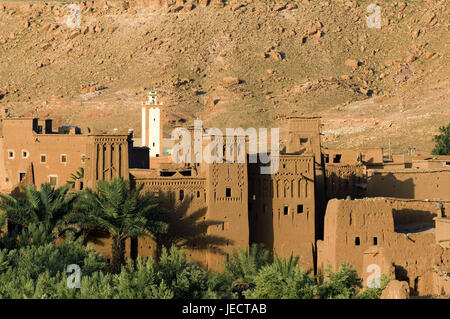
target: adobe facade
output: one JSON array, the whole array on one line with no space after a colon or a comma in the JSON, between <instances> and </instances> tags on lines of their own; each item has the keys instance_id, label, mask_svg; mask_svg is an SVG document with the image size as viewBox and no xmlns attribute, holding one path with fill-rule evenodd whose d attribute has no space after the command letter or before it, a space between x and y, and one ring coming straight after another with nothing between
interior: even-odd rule
<instances>
[{"instance_id":1,"label":"adobe facade","mask_svg":"<svg viewBox=\"0 0 450 319\"><path fill-rule=\"evenodd\" d=\"M407 281L413 294L420 295L434 295L449 294L448 286L449 274L447 270L450 263L450 251L448 243L450 239L449 219L445 214L450 213L450 201L431 201L409 200L386 198L367 198L354 200L340 200L334 199L329 201L325 219L325 233L324 240L317 241L318 251L318 266L319 272L323 271L328 264L336 271L341 262L347 261L355 267L360 277L366 280L374 270L370 265L374 264L380 266L382 273L398 280Z\"/></svg>"},{"instance_id":2,"label":"adobe facade","mask_svg":"<svg viewBox=\"0 0 450 319\"><path fill-rule=\"evenodd\" d=\"M272 160L277 159L279 169L273 174L260 174L263 163L251 161L247 136L237 136L225 139L224 149L232 148L235 161L231 162L224 158L222 163L195 162L195 152L183 155L192 159L186 163L174 163L166 148L163 152L162 121L163 107L155 101L142 106L143 135L137 147L133 131L125 132L99 133L94 129L83 132L75 126L55 127L50 119L4 117L1 123L0 152L0 191L5 192L17 191L20 185L50 183L55 186L64 185L78 169L84 168L84 176L74 184L76 191L95 186L98 180L108 180L114 177L128 178L133 186L144 184L144 191L154 193L166 213L170 226L169 233L152 238L139 238L126 241L126 253L128 257L157 255L162 245L176 244L185 247L188 257L206 268L220 270L225 256L237 248L245 248L254 243L262 243L269 251L271 256L288 257L292 254L300 256L301 267L320 273L328 263L335 269L343 261L351 262L363 279L367 279L367 267L372 263L380 264L382 272L407 281L415 294L449 294L448 280L450 223L450 170L448 157L384 156L383 149L331 150L322 146L320 136L321 127L320 118L312 117L287 118L288 138L284 141L286 148L279 154L271 154ZM107 257L111 257L110 238L94 233L89 239L91 245ZM207 143L206 130L190 127L191 135L202 139L201 145ZM236 161L239 151L245 150L244 162ZM179 141L171 141L173 147Z\"/></svg>"}]
</instances>

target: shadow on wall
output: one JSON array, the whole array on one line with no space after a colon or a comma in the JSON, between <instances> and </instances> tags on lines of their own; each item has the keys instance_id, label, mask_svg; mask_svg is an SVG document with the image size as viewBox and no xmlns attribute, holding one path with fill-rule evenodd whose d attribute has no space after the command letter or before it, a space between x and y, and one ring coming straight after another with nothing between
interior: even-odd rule
<instances>
[{"instance_id":1,"label":"shadow on wall","mask_svg":"<svg viewBox=\"0 0 450 319\"><path fill-rule=\"evenodd\" d=\"M249 232L250 240L250 246L254 243L263 244L265 248L269 253L269 259L273 261L274 253L274 232L273 211L272 200L263 201L257 202L249 203L249 217L250 234Z\"/></svg>"},{"instance_id":2,"label":"shadow on wall","mask_svg":"<svg viewBox=\"0 0 450 319\"><path fill-rule=\"evenodd\" d=\"M249 179L255 182L249 184L248 212L249 232L249 244L251 245L255 243L264 245L265 249L269 250L269 259L272 260L274 253L274 222L273 209L273 181L270 175L264 175L260 174L260 165L251 163L250 162L248 171Z\"/></svg>"},{"instance_id":3,"label":"shadow on wall","mask_svg":"<svg viewBox=\"0 0 450 319\"><path fill-rule=\"evenodd\" d=\"M129 147L129 167L130 169L134 168L143 169L149 169L150 165L149 160L149 148L147 147L139 147L133 146L135 147Z\"/></svg>"},{"instance_id":4,"label":"shadow on wall","mask_svg":"<svg viewBox=\"0 0 450 319\"><path fill-rule=\"evenodd\" d=\"M419 296L419 279L420 278L416 277L412 280L413 279L408 276L408 271L402 266L398 265L394 265L395 271L395 280L402 281L406 281L408 284L410 288L410 295L413 296Z\"/></svg>"},{"instance_id":5,"label":"shadow on wall","mask_svg":"<svg viewBox=\"0 0 450 319\"><path fill-rule=\"evenodd\" d=\"M334 172L327 172L325 187L326 196L328 200L335 198L338 199L346 199L348 195L353 199L357 198L361 198L365 197L366 193L367 181L365 177L352 173L344 177L338 175Z\"/></svg>"},{"instance_id":6,"label":"shadow on wall","mask_svg":"<svg viewBox=\"0 0 450 319\"><path fill-rule=\"evenodd\" d=\"M228 238L207 234L208 228L214 226L223 227L223 221L209 220L206 219L207 208L203 207L194 211L190 210L194 195L185 196L180 203L178 195L174 192L160 192L158 200L160 201L162 209L166 212L165 216L165 220L169 225L168 233L156 235L159 247L165 246L169 247L173 245L181 246L192 250L208 251L217 254L226 255L222 247L228 244L232 245L234 242Z\"/></svg>"},{"instance_id":7,"label":"shadow on wall","mask_svg":"<svg viewBox=\"0 0 450 319\"><path fill-rule=\"evenodd\" d=\"M397 179L391 172L385 175L375 174L367 178L367 197L392 197L401 198L414 199L415 190L413 178L409 178L403 181Z\"/></svg>"},{"instance_id":8,"label":"shadow on wall","mask_svg":"<svg viewBox=\"0 0 450 319\"><path fill-rule=\"evenodd\" d=\"M399 210L393 209L394 231L398 233L412 233L425 231L429 229L435 228L435 222L433 219L438 216L436 213L432 213L428 211L415 210L411 209L403 209Z\"/></svg>"}]
</instances>

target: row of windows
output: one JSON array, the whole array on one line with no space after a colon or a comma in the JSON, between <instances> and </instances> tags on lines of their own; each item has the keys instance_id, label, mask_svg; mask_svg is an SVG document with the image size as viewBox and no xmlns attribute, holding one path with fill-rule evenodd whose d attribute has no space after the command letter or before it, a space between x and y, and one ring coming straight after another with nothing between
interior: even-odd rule
<instances>
[{"instance_id":1,"label":"row of windows","mask_svg":"<svg viewBox=\"0 0 450 319\"><path fill-rule=\"evenodd\" d=\"M178 198L181 202L184 199L185 195L185 193L183 189L182 189L180 190L179 191L179 196ZM226 188L225 195L225 197L230 198L232 194L231 192L231 188ZM200 198L200 191L197 191L196 193L196 197L199 198Z\"/></svg>"},{"instance_id":2,"label":"row of windows","mask_svg":"<svg viewBox=\"0 0 450 319\"><path fill-rule=\"evenodd\" d=\"M181 202L184 198L185 197L185 193L183 189L179 190L179 199ZM196 197L199 198L200 198L200 191L196 191Z\"/></svg>"},{"instance_id":3,"label":"row of windows","mask_svg":"<svg viewBox=\"0 0 450 319\"><path fill-rule=\"evenodd\" d=\"M60 157L60 162L63 163L67 163L68 158L66 154L61 154ZM47 161L47 155L45 154L41 154L40 157L40 163L46 163ZM8 159L14 159L15 157L15 153L13 150L9 150L8 153ZM23 157L25 159L29 157L29 152L25 150L22 150L22 159ZM85 154L82 154L81 157L81 162L85 164L86 158Z\"/></svg>"},{"instance_id":4,"label":"row of windows","mask_svg":"<svg viewBox=\"0 0 450 319\"><path fill-rule=\"evenodd\" d=\"M355 246L360 246L361 242L360 237L355 237ZM378 244L378 240L377 237L373 237L372 239L373 241L373 245L377 245Z\"/></svg>"},{"instance_id":5,"label":"row of windows","mask_svg":"<svg viewBox=\"0 0 450 319\"><path fill-rule=\"evenodd\" d=\"M299 214L303 214L304 210L304 208L303 204L298 204L296 207L296 213ZM289 206L284 206L283 209L283 214L285 215L289 215ZM251 204L249 201L248 205L248 209L250 213L251 212L253 208L252 202ZM266 213L266 205L263 205L263 213ZM272 209L272 213L273 215L273 211Z\"/></svg>"},{"instance_id":6,"label":"row of windows","mask_svg":"<svg viewBox=\"0 0 450 319\"><path fill-rule=\"evenodd\" d=\"M48 182L49 182L51 186L56 187L58 183L58 176L56 175L49 175L48 178ZM19 172L19 182L23 180L25 177L26 173L22 172ZM79 186L79 190L82 190L83 188L83 182L80 182ZM8 180L10 179L6 178L6 182L10 181Z\"/></svg>"},{"instance_id":7,"label":"row of windows","mask_svg":"<svg viewBox=\"0 0 450 319\"><path fill-rule=\"evenodd\" d=\"M49 182L51 186L56 186L58 181L58 176L56 175L49 175L48 178L49 178L48 182ZM20 183L25 177L26 173L24 172L19 172L18 177ZM10 181L8 180L10 179L6 178L6 182Z\"/></svg>"},{"instance_id":8,"label":"row of windows","mask_svg":"<svg viewBox=\"0 0 450 319\"><path fill-rule=\"evenodd\" d=\"M302 204L298 204L297 207L297 211L296 209L297 214L302 214L303 212L303 206ZM284 206L283 213L284 215L288 215L289 213L289 206Z\"/></svg>"}]
</instances>

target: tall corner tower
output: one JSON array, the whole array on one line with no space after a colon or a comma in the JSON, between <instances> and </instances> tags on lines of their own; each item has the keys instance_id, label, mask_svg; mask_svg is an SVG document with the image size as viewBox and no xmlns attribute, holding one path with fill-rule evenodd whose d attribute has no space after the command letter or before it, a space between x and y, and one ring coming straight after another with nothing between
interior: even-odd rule
<instances>
[{"instance_id":1,"label":"tall corner tower","mask_svg":"<svg viewBox=\"0 0 450 319\"><path fill-rule=\"evenodd\" d=\"M162 114L161 107L162 103L157 101L157 96L156 92L150 92L148 97L148 101L143 104L141 110L142 114L141 118L142 130L142 146L149 148L149 157L158 157L162 155Z\"/></svg>"}]
</instances>

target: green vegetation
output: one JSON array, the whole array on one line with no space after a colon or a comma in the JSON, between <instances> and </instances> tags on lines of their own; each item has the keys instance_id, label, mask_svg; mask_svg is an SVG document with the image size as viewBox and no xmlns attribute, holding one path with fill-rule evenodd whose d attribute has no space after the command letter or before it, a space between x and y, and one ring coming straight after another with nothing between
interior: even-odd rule
<instances>
[{"instance_id":1,"label":"green vegetation","mask_svg":"<svg viewBox=\"0 0 450 319\"><path fill-rule=\"evenodd\" d=\"M74 206L74 210L67 216L67 220L71 223L78 225L81 229L91 231L99 230L108 232L112 239L112 263L111 268L114 273L120 272L120 267L124 262L125 244L125 240L131 237L146 236L151 236L156 233L163 232L167 230L167 224L160 220L160 216L159 211L155 208L159 205L153 200L153 193L148 193L142 196L140 193L144 185L142 184L135 189L132 188L129 181L125 181L120 178L116 178L109 181L98 181L96 192L88 188L80 193Z\"/></svg>"},{"instance_id":2,"label":"green vegetation","mask_svg":"<svg viewBox=\"0 0 450 319\"><path fill-rule=\"evenodd\" d=\"M34 186L29 185L23 188L23 194L14 196L12 195L0 194L0 210L4 212L4 216L9 222L11 235L16 235L21 234L24 240L30 233L34 233L33 239L35 244L49 242L59 237L64 230L66 229L67 225L64 221L64 217L73 210L73 205L76 199L76 195L67 193L69 189L66 185L55 189L48 183L42 185L38 191ZM39 241L36 242L37 238L37 231L40 231Z\"/></svg>"},{"instance_id":3,"label":"green vegetation","mask_svg":"<svg viewBox=\"0 0 450 319\"><path fill-rule=\"evenodd\" d=\"M268 251L260 245L253 245L250 249L234 251L226 259L223 266L225 272L206 271L196 264L188 261L184 250L173 246L169 249L163 246L157 260L151 258L143 259L139 257L124 261L123 241L127 238L137 236L147 236L167 230L167 224L161 221L157 204L151 194L141 195L142 186L133 190L128 182L121 179L99 182L95 191L87 189L77 194L68 192L69 186L54 189L48 184L43 184L39 190L31 186L24 187L22 195L0 195L0 208L4 213L0 215L0 298L102 298L146 298L157 299L180 298L192 299L209 298L315 299L320 298L379 298L390 278L381 277L381 288L363 289L355 270L348 264L342 264L335 274L328 268L323 278L312 276L311 270L303 271L299 266L299 258L292 255L286 259L276 257L270 263ZM105 258L84 243L84 236L91 231L100 229L107 232L113 239L113 259L109 268ZM72 279L67 267L74 264L79 265L81 273L80 288L70 288L68 284ZM7 219L9 232L4 231Z\"/></svg>"},{"instance_id":4,"label":"green vegetation","mask_svg":"<svg viewBox=\"0 0 450 319\"><path fill-rule=\"evenodd\" d=\"M80 167L76 172L71 174L71 180L67 181L67 185L69 185L72 189L75 188L76 181L82 180L84 177L84 168L82 167Z\"/></svg>"},{"instance_id":5,"label":"green vegetation","mask_svg":"<svg viewBox=\"0 0 450 319\"><path fill-rule=\"evenodd\" d=\"M443 126L439 128L440 134L435 136L434 137L435 146L431 153L434 155L450 155L450 123L446 126L447 127Z\"/></svg>"}]
</instances>

